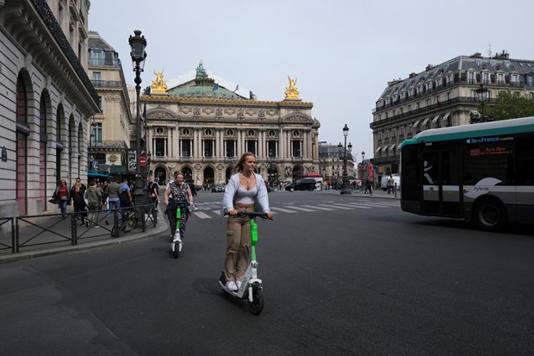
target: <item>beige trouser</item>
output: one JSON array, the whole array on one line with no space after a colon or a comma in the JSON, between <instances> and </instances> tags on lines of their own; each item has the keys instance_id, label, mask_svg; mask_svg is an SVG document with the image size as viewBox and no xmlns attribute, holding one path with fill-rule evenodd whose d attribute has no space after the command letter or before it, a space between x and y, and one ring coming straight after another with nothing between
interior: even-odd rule
<instances>
[{"instance_id":1,"label":"beige trouser","mask_svg":"<svg viewBox=\"0 0 534 356\"><path fill-rule=\"evenodd\" d=\"M248 217L235 217L231 216L228 218L227 233L227 245L225 263L225 276L227 281L242 281L249 263L251 242L250 237L250 223ZM239 212L253 212L254 208L253 205L244 205L236 204L236 210Z\"/></svg>"}]
</instances>

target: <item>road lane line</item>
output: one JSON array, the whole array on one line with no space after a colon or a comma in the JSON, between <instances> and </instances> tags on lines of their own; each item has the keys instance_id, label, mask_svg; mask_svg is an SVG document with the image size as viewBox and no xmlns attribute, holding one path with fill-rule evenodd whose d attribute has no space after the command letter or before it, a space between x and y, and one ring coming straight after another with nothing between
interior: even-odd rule
<instances>
[{"instance_id":1,"label":"road lane line","mask_svg":"<svg viewBox=\"0 0 534 356\"><path fill-rule=\"evenodd\" d=\"M306 212L312 212L317 211L312 209L307 208L303 208L298 206L284 206L287 208L293 209Z\"/></svg>"},{"instance_id":2,"label":"road lane line","mask_svg":"<svg viewBox=\"0 0 534 356\"><path fill-rule=\"evenodd\" d=\"M342 204L339 203L334 206L339 206L347 207L347 209L357 208L362 209L368 209L372 208L364 205L360 205ZM352 204L354 204L353 202ZM331 205L333 206L335 205Z\"/></svg>"},{"instance_id":3,"label":"road lane line","mask_svg":"<svg viewBox=\"0 0 534 356\"><path fill-rule=\"evenodd\" d=\"M296 211L286 209L277 207L271 207L271 210L284 212L287 213L296 213Z\"/></svg>"},{"instance_id":4,"label":"road lane line","mask_svg":"<svg viewBox=\"0 0 534 356\"><path fill-rule=\"evenodd\" d=\"M302 205L305 207L321 210L326 211L334 211L335 209L328 208L324 207L322 207L315 205L311 206L313 205Z\"/></svg>"},{"instance_id":5,"label":"road lane line","mask_svg":"<svg viewBox=\"0 0 534 356\"><path fill-rule=\"evenodd\" d=\"M208 215L202 212L196 211L198 212L194 212L192 213L201 219L211 219L211 216Z\"/></svg>"},{"instance_id":6,"label":"road lane line","mask_svg":"<svg viewBox=\"0 0 534 356\"><path fill-rule=\"evenodd\" d=\"M349 207L342 206L330 204L326 205L327 204L319 204L317 205L333 208L345 210L352 210L352 207L349 208Z\"/></svg>"}]
</instances>

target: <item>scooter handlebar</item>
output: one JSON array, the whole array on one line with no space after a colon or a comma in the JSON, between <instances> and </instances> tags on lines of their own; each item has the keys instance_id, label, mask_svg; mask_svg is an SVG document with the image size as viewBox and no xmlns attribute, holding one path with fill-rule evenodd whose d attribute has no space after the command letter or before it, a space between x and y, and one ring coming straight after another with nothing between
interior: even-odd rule
<instances>
[{"instance_id":1,"label":"scooter handlebar","mask_svg":"<svg viewBox=\"0 0 534 356\"><path fill-rule=\"evenodd\" d=\"M239 212L233 216L242 217L248 217L250 218L259 217L263 219L273 220L273 219L268 217L267 214L263 213L253 212ZM229 212L225 212L224 216L230 216Z\"/></svg>"}]
</instances>

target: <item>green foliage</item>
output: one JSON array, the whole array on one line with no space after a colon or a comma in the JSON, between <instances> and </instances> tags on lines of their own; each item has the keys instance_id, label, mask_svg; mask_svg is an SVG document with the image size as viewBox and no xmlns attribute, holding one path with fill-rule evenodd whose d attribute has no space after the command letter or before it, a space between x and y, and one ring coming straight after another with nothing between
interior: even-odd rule
<instances>
[{"instance_id":1,"label":"green foliage","mask_svg":"<svg viewBox=\"0 0 534 356\"><path fill-rule=\"evenodd\" d=\"M523 117L534 116L534 98L524 97L508 91L504 91L499 93L495 104L486 105L484 114L492 120L503 120Z\"/></svg>"}]
</instances>

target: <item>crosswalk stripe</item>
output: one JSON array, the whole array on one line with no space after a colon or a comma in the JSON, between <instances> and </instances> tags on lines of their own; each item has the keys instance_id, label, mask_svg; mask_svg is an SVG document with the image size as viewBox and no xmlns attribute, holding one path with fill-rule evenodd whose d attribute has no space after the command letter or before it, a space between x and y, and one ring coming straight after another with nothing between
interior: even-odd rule
<instances>
[{"instance_id":1,"label":"crosswalk stripe","mask_svg":"<svg viewBox=\"0 0 534 356\"><path fill-rule=\"evenodd\" d=\"M337 205L353 208L366 209L370 209L371 207L364 205L353 203L342 204L338 203Z\"/></svg>"},{"instance_id":2,"label":"crosswalk stripe","mask_svg":"<svg viewBox=\"0 0 534 356\"><path fill-rule=\"evenodd\" d=\"M286 206L286 208L294 209L296 210L308 212L312 212L317 211L312 209L306 208L305 208L297 206L292 206L292 205L290 206Z\"/></svg>"},{"instance_id":3,"label":"crosswalk stripe","mask_svg":"<svg viewBox=\"0 0 534 356\"><path fill-rule=\"evenodd\" d=\"M218 215L221 215L221 211L218 209L214 210L212 210L212 212Z\"/></svg>"},{"instance_id":4,"label":"crosswalk stripe","mask_svg":"<svg viewBox=\"0 0 534 356\"><path fill-rule=\"evenodd\" d=\"M374 203L360 203L363 204L366 206L373 207L390 207L391 205L380 204Z\"/></svg>"},{"instance_id":5,"label":"crosswalk stripe","mask_svg":"<svg viewBox=\"0 0 534 356\"><path fill-rule=\"evenodd\" d=\"M286 209L277 207L271 207L271 210L284 212L287 213L296 213L296 211Z\"/></svg>"},{"instance_id":6,"label":"crosswalk stripe","mask_svg":"<svg viewBox=\"0 0 534 356\"><path fill-rule=\"evenodd\" d=\"M345 210L350 210L353 208L351 207L342 206L331 204L327 204L329 205L323 204L317 204L320 206L326 206L332 208L340 209Z\"/></svg>"},{"instance_id":7,"label":"crosswalk stripe","mask_svg":"<svg viewBox=\"0 0 534 356\"><path fill-rule=\"evenodd\" d=\"M321 210L326 211L334 211L335 209L328 208L324 207L322 207L315 205L311 206L313 205L302 205L305 207Z\"/></svg>"},{"instance_id":8,"label":"crosswalk stripe","mask_svg":"<svg viewBox=\"0 0 534 356\"><path fill-rule=\"evenodd\" d=\"M193 214L194 214L201 219L209 219L212 217L202 212L196 211L198 212L193 212Z\"/></svg>"}]
</instances>

